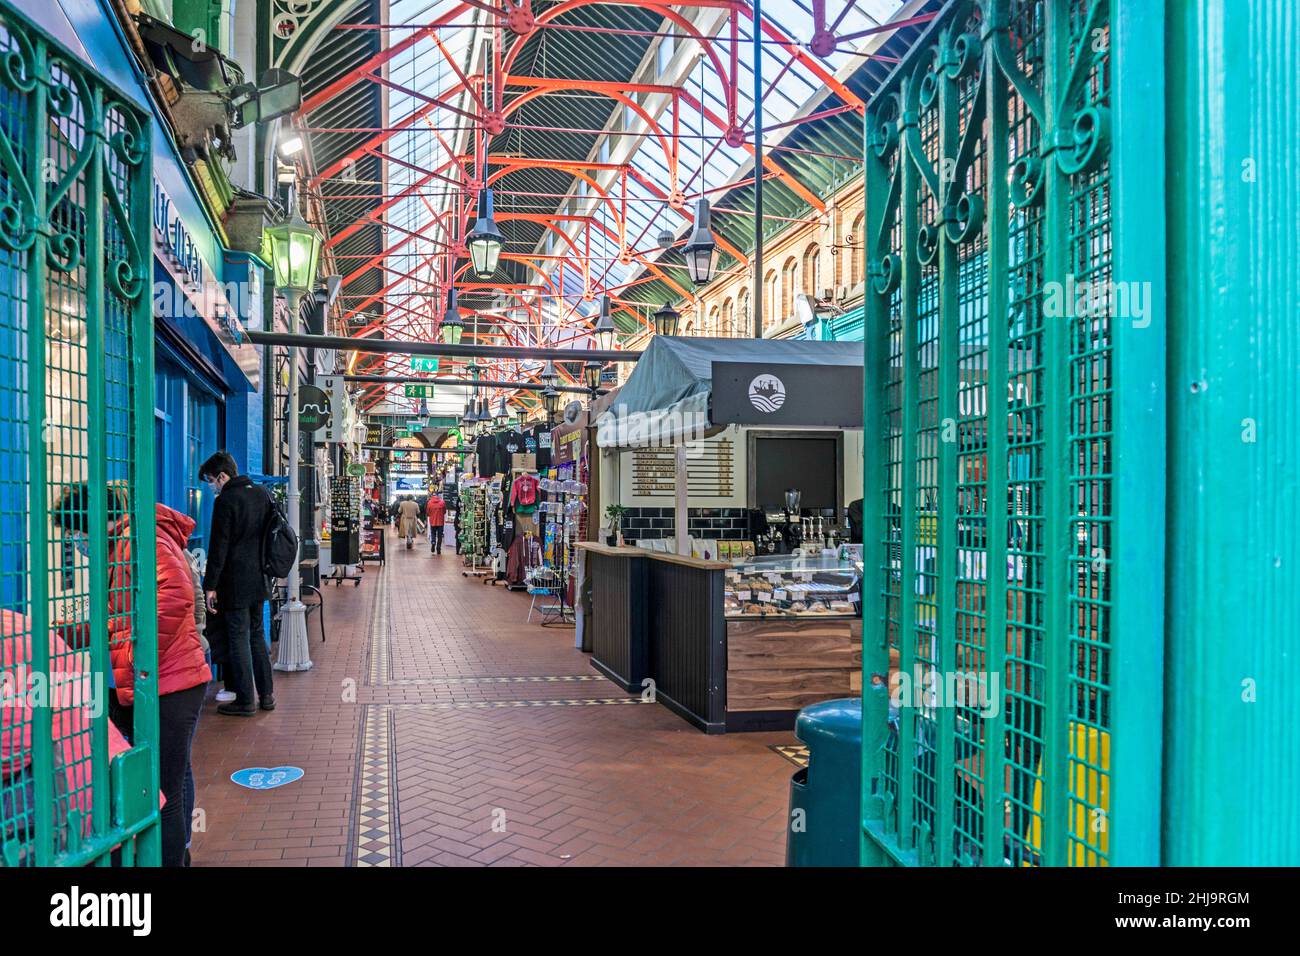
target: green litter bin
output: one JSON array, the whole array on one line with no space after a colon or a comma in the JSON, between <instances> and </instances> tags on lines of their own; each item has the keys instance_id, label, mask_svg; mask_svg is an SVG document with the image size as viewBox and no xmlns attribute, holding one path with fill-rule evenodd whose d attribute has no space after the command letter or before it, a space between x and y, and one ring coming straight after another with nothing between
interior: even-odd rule
<instances>
[{"instance_id":1,"label":"green litter bin","mask_svg":"<svg viewBox=\"0 0 1300 956\"><path fill-rule=\"evenodd\" d=\"M809 748L808 765L793 774L790 791L790 810L787 822L786 866L857 866L859 862L859 834L862 703L860 698L842 698L810 705L802 710L797 718L795 734Z\"/></svg>"}]
</instances>

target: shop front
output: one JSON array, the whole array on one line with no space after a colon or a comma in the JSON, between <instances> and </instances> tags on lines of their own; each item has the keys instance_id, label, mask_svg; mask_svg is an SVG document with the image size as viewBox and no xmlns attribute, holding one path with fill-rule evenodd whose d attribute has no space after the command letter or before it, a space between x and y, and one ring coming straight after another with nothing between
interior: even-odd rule
<instances>
[{"instance_id":1,"label":"shop front","mask_svg":"<svg viewBox=\"0 0 1300 956\"><path fill-rule=\"evenodd\" d=\"M860 348L833 342L656 338L597 423L604 501L617 502L610 531L620 531L625 544L584 543L591 583L593 666L628 690L654 685L655 698L706 732L792 728L798 709L816 701L861 693L860 546L850 515L861 496L861 399L863 384Z\"/></svg>"}]
</instances>

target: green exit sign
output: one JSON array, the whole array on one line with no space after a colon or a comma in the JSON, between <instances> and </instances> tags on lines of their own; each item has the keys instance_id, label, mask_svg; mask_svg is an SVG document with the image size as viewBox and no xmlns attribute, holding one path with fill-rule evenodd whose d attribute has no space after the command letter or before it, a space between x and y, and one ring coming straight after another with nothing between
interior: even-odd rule
<instances>
[{"instance_id":1,"label":"green exit sign","mask_svg":"<svg viewBox=\"0 0 1300 956\"><path fill-rule=\"evenodd\" d=\"M437 372L439 365L439 358L435 356L412 356L410 360L411 368L412 372Z\"/></svg>"},{"instance_id":2,"label":"green exit sign","mask_svg":"<svg viewBox=\"0 0 1300 956\"><path fill-rule=\"evenodd\" d=\"M410 398L423 398L428 399L434 397L434 385L409 384L405 384L405 397Z\"/></svg>"},{"instance_id":3,"label":"green exit sign","mask_svg":"<svg viewBox=\"0 0 1300 956\"><path fill-rule=\"evenodd\" d=\"M394 434L394 439L406 438L410 437L409 431L406 429L395 429Z\"/></svg>"}]
</instances>

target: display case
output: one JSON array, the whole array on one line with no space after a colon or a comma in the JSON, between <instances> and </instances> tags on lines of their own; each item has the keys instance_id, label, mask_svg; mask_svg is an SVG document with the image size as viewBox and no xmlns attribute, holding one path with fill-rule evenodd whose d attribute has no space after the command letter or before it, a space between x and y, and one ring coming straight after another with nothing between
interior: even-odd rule
<instances>
[{"instance_id":1,"label":"display case","mask_svg":"<svg viewBox=\"0 0 1300 956\"><path fill-rule=\"evenodd\" d=\"M842 556L765 555L733 560L731 568L724 573L724 615L729 620L740 620L850 618L859 616L860 600L861 563L846 551Z\"/></svg>"}]
</instances>

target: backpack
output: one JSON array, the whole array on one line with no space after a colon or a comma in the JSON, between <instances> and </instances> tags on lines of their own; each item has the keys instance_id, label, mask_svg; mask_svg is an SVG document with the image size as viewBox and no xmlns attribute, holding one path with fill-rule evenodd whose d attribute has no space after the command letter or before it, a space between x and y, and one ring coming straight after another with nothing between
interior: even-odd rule
<instances>
[{"instance_id":1,"label":"backpack","mask_svg":"<svg viewBox=\"0 0 1300 956\"><path fill-rule=\"evenodd\" d=\"M275 578L283 578L288 575L298 554L299 545L298 537L289 525L286 518L274 500L270 498L270 512L263 530L262 547L262 569L265 576Z\"/></svg>"}]
</instances>

